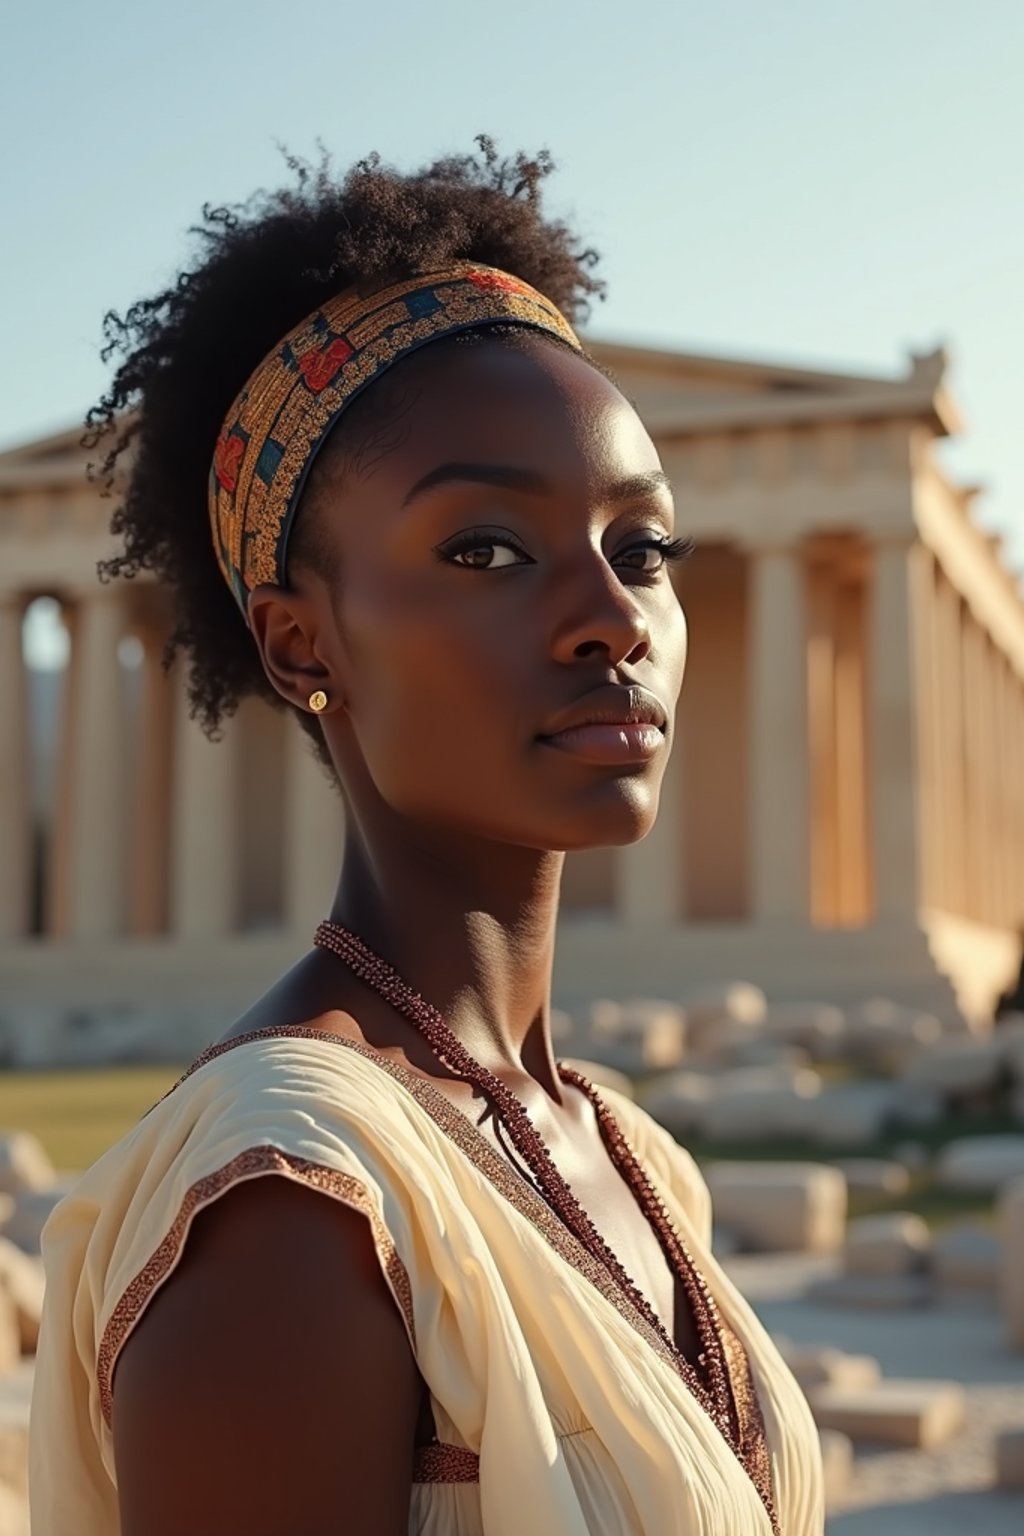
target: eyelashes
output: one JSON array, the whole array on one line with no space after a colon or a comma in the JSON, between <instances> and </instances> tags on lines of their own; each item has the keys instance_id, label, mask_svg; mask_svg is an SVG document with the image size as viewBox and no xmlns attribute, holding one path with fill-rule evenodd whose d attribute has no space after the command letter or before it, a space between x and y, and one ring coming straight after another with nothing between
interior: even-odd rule
<instances>
[{"instance_id":1,"label":"eyelashes","mask_svg":"<svg viewBox=\"0 0 1024 1536\"><path fill-rule=\"evenodd\" d=\"M506 569L511 565L535 563L519 543L506 532L470 529L435 547L435 552L442 561L453 564L460 564L467 569L485 570ZM695 552L695 540L691 535L672 539L653 537L638 540L622 550L617 558L621 559L635 553L653 550L661 557L661 564L652 568L637 566L626 568L635 570L642 575L656 575L666 563L682 562ZM499 548L509 550L521 558L496 565L493 561L459 562L456 557L463 554L493 550Z\"/></svg>"},{"instance_id":2,"label":"eyelashes","mask_svg":"<svg viewBox=\"0 0 1024 1536\"><path fill-rule=\"evenodd\" d=\"M683 536L664 542L659 542L651 546L659 549L665 559L670 562L682 561L688 558L694 553L696 546L696 541L693 536Z\"/></svg>"}]
</instances>

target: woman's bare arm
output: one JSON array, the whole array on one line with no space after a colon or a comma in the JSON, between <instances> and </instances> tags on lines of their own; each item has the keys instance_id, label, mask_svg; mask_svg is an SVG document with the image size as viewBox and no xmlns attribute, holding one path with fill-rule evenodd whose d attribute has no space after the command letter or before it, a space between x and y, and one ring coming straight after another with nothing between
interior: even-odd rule
<instances>
[{"instance_id":1,"label":"woman's bare arm","mask_svg":"<svg viewBox=\"0 0 1024 1536\"><path fill-rule=\"evenodd\" d=\"M123 1536L322 1536L358 1531L361 1536L407 1536L414 1439L421 1385L407 1334L378 1265L367 1220L338 1202L276 1175L237 1185L196 1218L179 1267L156 1295L123 1348L115 1373L113 1433Z\"/></svg>"}]
</instances>

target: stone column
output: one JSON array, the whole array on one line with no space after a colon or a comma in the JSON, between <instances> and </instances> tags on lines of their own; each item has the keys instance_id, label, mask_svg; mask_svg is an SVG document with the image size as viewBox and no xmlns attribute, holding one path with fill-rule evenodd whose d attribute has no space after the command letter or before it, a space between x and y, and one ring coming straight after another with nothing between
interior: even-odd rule
<instances>
[{"instance_id":1,"label":"stone column","mask_svg":"<svg viewBox=\"0 0 1024 1536\"><path fill-rule=\"evenodd\" d=\"M837 740L837 618L838 584L832 560L814 559L808 569L807 608L807 663L809 770L808 814L810 821L810 897L812 921L818 926L834 926L838 922L840 870Z\"/></svg>"},{"instance_id":2,"label":"stone column","mask_svg":"<svg viewBox=\"0 0 1024 1536\"><path fill-rule=\"evenodd\" d=\"M673 927L682 922L685 910L683 755L678 738L681 726L681 705L675 720L673 746L662 780L657 818L654 826L643 840L615 849L616 914L624 926L636 928Z\"/></svg>"},{"instance_id":3,"label":"stone column","mask_svg":"<svg viewBox=\"0 0 1024 1536\"><path fill-rule=\"evenodd\" d=\"M1011 742L1009 764L1012 788L1013 808L1011 859L1012 881L1011 894L1013 926L1019 931L1024 927L1024 807L1024 773L1020 770L1024 761L1024 678L1013 669L1010 674L1011 690L1010 720L1011 724Z\"/></svg>"},{"instance_id":4,"label":"stone column","mask_svg":"<svg viewBox=\"0 0 1024 1536\"><path fill-rule=\"evenodd\" d=\"M1018 929L1022 915L1019 902L1021 851L1024 847L1021 830L1019 781L1024 780L1016 721L1017 679L1012 660L1004 656L1001 678L1001 745L1004 828L1003 896L1004 924Z\"/></svg>"},{"instance_id":5,"label":"stone column","mask_svg":"<svg viewBox=\"0 0 1024 1536\"><path fill-rule=\"evenodd\" d=\"M978 642L978 738L979 742L978 767L981 784L981 887L984 917L987 923L998 923L998 900L996 896L996 863L998 859L998 764L996 760L995 719L995 701L993 697L992 641L986 628L979 627Z\"/></svg>"},{"instance_id":6,"label":"stone column","mask_svg":"<svg viewBox=\"0 0 1024 1536\"><path fill-rule=\"evenodd\" d=\"M838 830L840 878L838 919L844 926L861 927L870 919L870 881L869 877L866 726L865 589L863 568L859 562L855 570L847 572L837 592L835 699Z\"/></svg>"},{"instance_id":7,"label":"stone column","mask_svg":"<svg viewBox=\"0 0 1024 1536\"><path fill-rule=\"evenodd\" d=\"M28 680L23 651L22 630L25 602L18 594L0 595L0 789L0 940L19 939L29 930L34 814L29 792L30 776L29 748L31 739L28 700Z\"/></svg>"},{"instance_id":8,"label":"stone column","mask_svg":"<svg viewBox=\"0 0 1024 1536\"><path fill-rule=\"evenodd\" d=\"M862 549L845 541L821 542L809 547L807 653L810 774L811 922L823 927L862 926L869 918L868 884L864 673L864 577Z\"/></svg>"},{"instance_id":9,"label":"stone column","mask_svg":"<svg viewBox=\"0 0 1024 1536\"><path fill-rule=\"evenodd\" d=\"M871 602L871 792L873 830L874 906L875 922L915 920L921 896L921 808L919 790L919 699L915 696L919 671L916 654L917 622L928 553L922 545L900 539L875 544Z\"/></svg>"},{"instance_id":10,"label":"stone column","mask_svg":"<svg viewBox=\"0 0 1024 1536\"><path fill-rule=\"evenodd\" d=\"M759 547L751 550L750 609L750 656L751 916L756 920L810 921L809 777L808 760L806 575L801 548L797 547Z\"/></svg>"},{"instance_id":11,"label":"stone column","mask_svg":"<svg viewBox=\"0 0 1024 1536\"><path fill-rule=\"evenodd\" d=\"M940 694L942 846L942 906L955 914L966 915L968 910L967 839L967 808L965 774L965 710L962 657L963 645L963 618L961 597L941 570L937 580L937 651Z\"/></svg>"},{"instance_id":12,"label":"stone column","mask_svg":"<svg viewBox=\"0 0 1024 1536\"><path fill-rule=\"evenodd\" d=\"M942 852L941 793L940 691L935 674L937 618L936 586L938 575L934 554L926 545L910 550L911 604L911 647L914 712L917 724L917 773L919 864L918 904L934 908L940 904Z\"/></svg>"},{"instance_id":13,"label":"stone column","mask_svg":"<svg viewBox=\"0 0 1024 1536\"><path fill-rule=\"evenodd\" d=\"M1000 856L999 833L999 774L995 686L995 649L987 629L983 629L980 654L983 742L982 766L984 787L984 814L985 858L984 871L985 907L988 923L997 924L1001 921L998 903L998 872Z\"/></svg>"},{"instance_id":14,"label":"stone column","mask_svg":"<svg viewBox=\"0 0 1024 1536\"><path fill-rule=\"evenodd\" d=\"M121 595L117 590L101 588L78 600L71 623L71 660L65 683L64 736L60 746L61 782L55 830L54 868L57 886L54 892L55 929L62 936L80 939L109 937L121 931L124 917L126 751L120 668L116 649L124 628Z\"/></svg>"},{"instance_id":15,"label":"stone column","mask_svg":"<svg viewBox=\"0 0 1024 1536\"><path fill-rule=\"evenodd\" d=\"M925 615L921 668L929 694L930 750L932 765L932 859L932 888L929 893L929 904L949 911L949 851L951 806L949 797L948 728L949 705L946 695L943 652L943 588L946 580L938 562L932 554L930 572L928 609Z\"/></svg>"},{"instance_id":16,"label":"stone column","mask_svg":"<svg viewBox=\"0 0 1024 1536\"><path fill-rule=\"evenodd\" d=\"M286 731L284 845L284 918L289 930L310 937L317 923L329 914L342 863L345 831L344 801L316 757L312 743L297 722L287 718L284 723Z\"/></svg>"},{"instance_id":17,"label":"stone column","mask_svg":"<svg viewBox=\"0 0 1024 1536\"><path fill-rule=\"evenodd\" d=\"M985 726L984 737L985 748L984 763L986 790L986 902L989 923L1000 924L1002 920L999 904L999 870L1002 854L1000 834L1000 771L997 714L998 706L996 676L998 653L987 629L984 633L982 652L983 693Z\"/></svg>"},{"instance_id":18,"label":"stone column","mask_svg":"<svg viewBox=\"0 0 1024 1536\"><path fill-rule=\"evenodd\" d=\"M175 690L162 665L163 636L152 630L143 630L138 637L144 649L138 719L132 809L132 836L128 877L129 891L129 929L135 936L154 935L164 931L167 923Z\"/></svg>"},{"instance_id":19,"label":"stone column","mask_svg":"<svg viewBox=\"0 0 1024 1536\"><path fill-rule=\"evenodd\" d=\"M1015 821L1016 780L1024 776L1024 760L1015 754L1014 724L1013 719L1015 679L1011 663L1003 652L995 650L996 690L995 694L996 724L995 752L997 756L998 790L998 884L999 922L1001 926L1015 927L1018 922L1014 886L1016 865L1024 855L1024 844L1017 840Z\"/></svg>"},{"instance_id":20,"label":"stone column","mask_svg":"<svg viewBox=\"0 0 1024 1536\"><path fill-rule=\"evenodd\" d=\"M189 718L183 667L179 665L176 678L177 694L174 755L173 820L171 844L170 928L184 939L210 939L223 937L236 927L238 910L238 838L240 821L238 791L238 736L231 718L224 722L222 739L210 742L196 721Z\"/></svg>"},{"instance_id":21,"label":"stone column","mask_svg":"<svg viewBox=\"0 0 1024 1536\"><path fill-rule=\"evenodd\" d=\"M990 921L988 905L989 815L988 794L989 772L985 759L991 748L987 736L987 719L984 671L984 652L985 636L972 612L966 606L963 613L963 665L962 674L965 704L964 727L966 827L966 856L968 916L979 922Z\"/></svg>"}]
</instances>

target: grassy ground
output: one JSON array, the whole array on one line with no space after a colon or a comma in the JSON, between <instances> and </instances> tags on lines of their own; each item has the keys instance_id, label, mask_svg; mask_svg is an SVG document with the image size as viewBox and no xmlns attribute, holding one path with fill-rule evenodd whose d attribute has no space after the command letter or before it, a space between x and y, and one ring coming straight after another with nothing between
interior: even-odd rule
<instances>
[{"instance_id":1,"label":"grassy ground","mask_svg":"<svg viewBox=\"0 0 1024 1536\"><path fill-rule=\"evenodd\" d=\"M59 1170L85 1169L134 1125L178 1077L182 1069L173 1065L30 1073L0 1072L0 1128L25 1130L37 1135Z\"/></svg>"}]
</instances>

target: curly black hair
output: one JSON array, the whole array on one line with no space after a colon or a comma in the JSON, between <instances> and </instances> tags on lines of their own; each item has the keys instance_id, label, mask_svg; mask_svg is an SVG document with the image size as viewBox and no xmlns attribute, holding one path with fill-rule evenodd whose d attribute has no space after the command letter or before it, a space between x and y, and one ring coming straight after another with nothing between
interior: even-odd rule
<instances>
[{"instance_id":1,"label":"curly black hair","mask_svg":"<svg viewBox=\"0 0 1024 1536\"><path fill-rule=\"evenodd\" d=\"M84 446L106 450L91 472L107 495L125 489L110 524L124 549L97 567L102 582L150 570L172 594L175 620L163 660L168 668L179 650L188 657L188 694L192 713L211 737L248 694L286 707L264 674L256 647L214 556L206 504L209 465L224 415L251 371L282 336L325 300L353 284L365 291L467 258L507 270L545 293L573 323L587 316L591 296L603 296L603 284L591 274L598 258L562 223L541 217L541 185L554 166L549 153L500 157L491 139L480 136L477 154L442 158L414 173L402 173L371 154L338 179L323 148L314 166L285 152L293 183L273 191L259 190L239 206L203 206L202 221L189 232L199 239L201 260L166 290L105 317L103 359L121 356L112 385L88 416ZM346 453L353 452L353 438L370 428L379 386L356 401L339 423ZM299 516L289 560L319 563L313 537ZM326 749L314 715L298 714L326 763Z\"/></svg>"}]
</instances>

